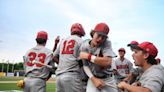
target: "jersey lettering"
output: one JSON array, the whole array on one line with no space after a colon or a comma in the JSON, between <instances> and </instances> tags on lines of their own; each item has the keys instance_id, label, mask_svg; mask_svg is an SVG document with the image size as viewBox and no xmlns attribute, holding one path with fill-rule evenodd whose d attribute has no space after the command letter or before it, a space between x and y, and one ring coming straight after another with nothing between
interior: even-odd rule
<instances>
[{"instance_id":1,"label":"jersey lettering","mask_svg":"<svg viewBox=\"0 0 164 92\"><path fill-rule=\"evenodd\" d=\"M118 70L119 69L128 69L128 65L126 64L127 65L122 65L116 66Z\"/></svg>"},{"instance_id":2,"label":"jersey lettering","mask_svg":"<svg viewBox=\"0 0 164 92\"><path fill-rule=\"evenodd\" d=\"M73 40L69 40L71 41L66 42L68 41L64 41L64 45L63 43L64 46L63 47L62 54L73 54L74 52L73 47L74 49L75 41Z\"/></svg>"},{"instance_id":3,"label":"jersey lettering","mask_svg":"<svg viewBox=\"0 0 164 92\"><path fill-rule=\"evenodd\" d=\"M28 54L29 60L29 62L25 63L29 66L32 66L36 64L37 67L42 67L43 65L36 63L32 62L36 59L37 56L39 58L39 62L42 63L44 63L45 57L46 59L46 54L44 53L39 53L38 56L35 52L31 52Z\"/></svg>"}]
</instances>

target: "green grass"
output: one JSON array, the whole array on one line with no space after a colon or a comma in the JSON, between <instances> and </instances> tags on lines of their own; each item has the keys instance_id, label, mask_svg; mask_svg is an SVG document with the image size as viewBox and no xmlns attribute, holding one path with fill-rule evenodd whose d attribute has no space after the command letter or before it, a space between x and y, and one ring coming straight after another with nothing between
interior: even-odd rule
<instances>
[{"instance_id":1,"label":"green grass","mask_svg":"<svg viewBox=\"0 0 164 92\"><path fill-rule=\"evenodd\" d=\"M47 83L46 92L56 92L56 87L55 83Z\"/></svg>"},{"instance_id":2,"label":"green grass","mask_svg":"<svg viewBox=\"0 0 164 92\"><path fill-rule=\"evenodd\" d=\"M18 89L20 88L16 87L16 83L0 83L0 91L11 90L20 90L21 91L21 89ZM55 83L47 83L46 92L55 92L55 87L56 89L55 84Z\"/></svg>"},{"instance_id":3,"label":"green grass","mask_svg":"<svg viewBox=\"0 0 164 92\"><path fill-rule=\"evenodd\" d=\"M20 90L17 86L16 88L16 83L0 83L1 87L0 85L0 89L1 91L6 90Z\"/></svg>"},{"instance_id":4,"label":"green grass","mask_svg":"<svg viewBox=\"0 0 164 92\"><path fill-rule=\"evenodd\" d=\"M0 77L0 91L12 92L9 90L19 90L23 92L21 89L16 86L16 82L19 80L23 79L25 77ZM50 79L49 81L51 82L47 82L46 91L47 92L55 92L56 88L55 81L54 80L56 79ZM8 83L2 83L6 81Z\"/></svg>"},{"instance_id":5,"label":"green grass","mask_svg":"<svg viewBox=\"0 0 164 92\"><path fill-rule=\"evenodd\" d=\"M0 77L0 81L17 81L25 78L23 77Z\"/></svg>"}]
</instances>

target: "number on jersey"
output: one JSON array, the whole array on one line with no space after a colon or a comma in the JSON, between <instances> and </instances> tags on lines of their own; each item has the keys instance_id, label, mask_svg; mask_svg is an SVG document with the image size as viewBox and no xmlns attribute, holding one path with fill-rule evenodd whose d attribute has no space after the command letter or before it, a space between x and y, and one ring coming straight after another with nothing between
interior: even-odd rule
<instances>
[{"instance_id":1,"label":"number on jersey","mask_svg":"<svg viewBox=\"0 0 164 92\"><path fill-rule=\"evenodd\" d=\"M29 66L32 66L36 64L37 67L42 67L43 65L36 63L32 62L37 58L40 60L38 62L45 64L44 63L46 56L46 54L44 53L39 53L38 56L35 52L31 52L28 54L29 60L29 62L25 63Z\"/></svg>"},{"instance_id":2,"label":"number on jersey","mask_svg":"<svg viewBox=\"0 0 164 92\"><path fill-rule=\"evenodd\" d=\"M71 41L64 41L63 46L62 54L73 54L74 53L74 49L75 41L73 40L69 40Z\"/></svg>"}]
</instances>

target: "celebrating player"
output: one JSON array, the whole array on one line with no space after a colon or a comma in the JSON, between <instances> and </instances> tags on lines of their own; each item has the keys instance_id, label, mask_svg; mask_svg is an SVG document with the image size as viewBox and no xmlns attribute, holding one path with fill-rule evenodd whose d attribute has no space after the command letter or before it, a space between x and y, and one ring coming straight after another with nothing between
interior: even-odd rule
<instances>
[{"instance_id":1,"label":"celebrating player","mask_svg":"<svg viewBox=\"0 0 164 92\"><path fill-rule=\"evenodd\" d=\"M113 63L115 63L116 67L117 68L113 70L115 70L114 74L115 72L115 76L118 84L120 81L129 81L130 79L129 80L129 75L131 75L133 69L133 65L126 57L125 59L125 54L126 52L124 48L121 48L117 51L119 52L119 56L116 60L115 59Z\"/></svg>"},{"instance_id":2,"label":"celebrating player","mask_svg":"<svg viewBox=\"0 0 164 92\"><path fill-rule=\"evenodd\" d=\"M27 51L27 52L24 57L24 63L25 73L25 77L24 82L25 80L24 92L45 92L46 90L46 82L49 77L50 77L49 74L51 74L52 69L54 65L54 63L49 61L52 59L52 53L53 55L52 51L46 48L45 47L48 37L48 36L47 32L43 31L39 31L36 38L37 46Z\"/></svg>"},{"instance_id":3,"label":"celebrating player","mask_svg":"<svg viewBox=\"0 0 164 92\"><path fill-rule=\"evenodd\" d=\"M126 46L130 47L130 48L133 52L133 46L140 44L136 41L131 41L131 43L130 43Z\"/></svg>"},{"instance_id":4,"label":"celebrating player","mask_svg":"<svg viewBox=\"0 0 164 92\"><path fill-rule=\"evenodd\" d=\"M98 23L94 29L94 30L91 31L91 35L92 39L91 40L87 40L83 42L82 46L80 47L81 51L80 53L80 57L83 61L84 66L83 67L85 72L88 76L89 77L87 85L86 92L117 92L117 90L114 78L112 76L112 68L111 70L112 57L114 57L116 56L114 52L112 51L111 42L112 41L107 40L108 36L107 36L109 32L109 28L107 24L105 23Z\"/></svg>"},{"instance_id":5,"label":"celebrating player","mask_svg":"<svg viewBox=\"0 0 164 92\"><path fill-rule=\"evenodd\" d=\"M143 69L135 64L135 61L134 64L138 67L134 68L133 69L133 70L131 74L130 73L128 77L130 77L127 79L130 79L130 84L134 85L135 85L137 84L133 82L137 82L142 74L143 73ZM130 43L126 46L130 47L131 51L133 51L133 47L134 47L139 44L137 41L131 41L131 43ZM134 83L135 84L133 84L133 83Z\"/></svg>"},{"instance_id":6,"label":"celebrating player","mask_svg":"<svg viewBox=\"0 0 164 92\"><path fill-rule=\"evenodd\" d=\"M54 57L55 59L59 57L59 62L58 67L56 71L56 92L82 92L83 88L82 87L82 83L80 73L80 69L78 61L79 53L79 49L82 42L82 41L81 37L85 35L85 32L81 24L77 23L76 23L72 25L71 30L71 36L67 37L66 39L62 40L59 46L55 52L54 53Z\"/></svg>"},{"instance_id":7,"label":"celebrating player","mask_svg":"<svg viewBox=\"0 0 164 92\"><path fill-rule=\"evenodd\" d=\"M164 71L164 67L160 65L155 65L157 64L157 60L156 62L155 57L157 56L158 52L157 48L155 47L153 43L149 42L144 42L140 44L133 47L133 51L134 51L133 55L132 55L136 65L142 67L143 71L144 71L140 78L138 83L141 85L137 86L130 85L124 82L120 82L118 85L119 88L127 90L129 92L164 92L164 77L163 79Z\"/></svg>"}]
</instances>

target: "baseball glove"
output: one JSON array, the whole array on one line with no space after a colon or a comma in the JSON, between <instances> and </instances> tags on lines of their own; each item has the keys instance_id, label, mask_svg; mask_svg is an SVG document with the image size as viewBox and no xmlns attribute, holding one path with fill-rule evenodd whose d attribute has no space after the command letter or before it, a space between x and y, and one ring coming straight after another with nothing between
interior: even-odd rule
<instances>
[{"instance_id":1,"label":"baseball glove","mask_svg":"<svg viewBox=\"0 0 164 92\"><path fill-rule=\"evenodd\" d=\"M25 85L24 80L19 80L17 83L17 87L22 89L23 87L24 89L24 83Z\"/></svg>"}]
</instances>

